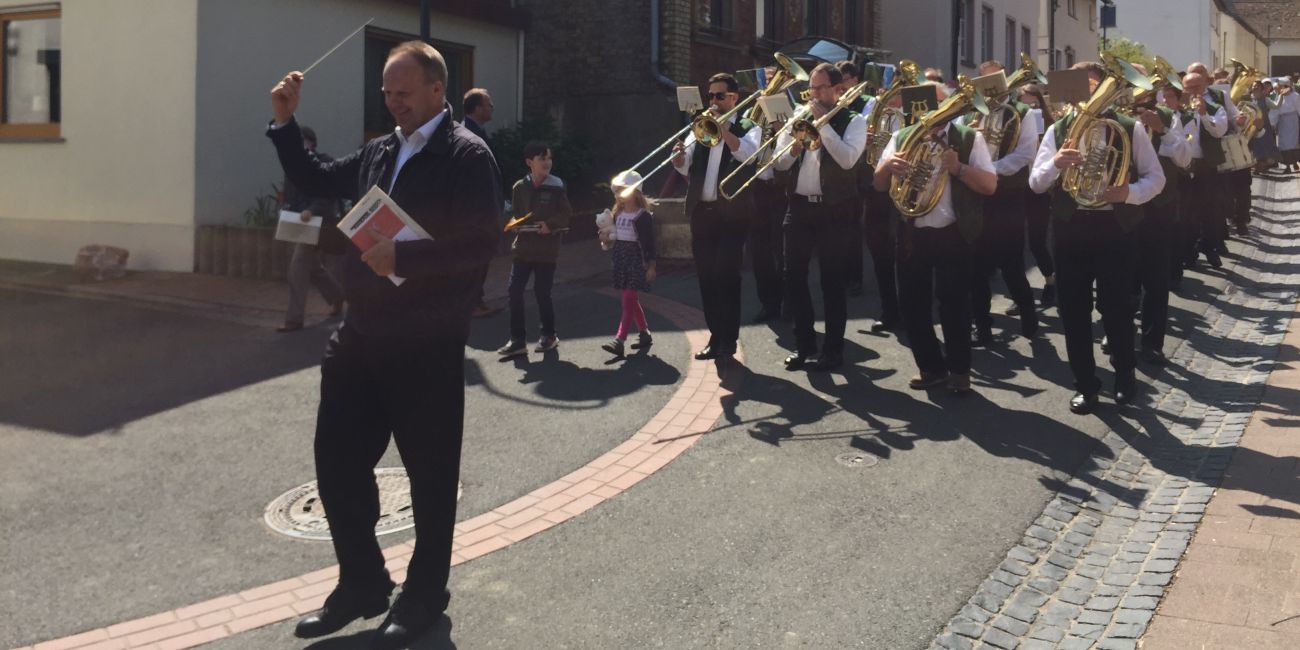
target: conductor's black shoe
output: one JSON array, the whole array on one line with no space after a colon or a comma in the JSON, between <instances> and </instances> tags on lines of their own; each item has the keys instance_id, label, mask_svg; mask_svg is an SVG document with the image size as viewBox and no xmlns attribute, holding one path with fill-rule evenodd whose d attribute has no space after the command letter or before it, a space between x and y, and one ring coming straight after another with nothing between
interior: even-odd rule
<instances>
[{"instance_id":1,"label":"conductor's black shoe","mask_svg":"<svg viewBox=\"0 0 1300 650\"><path fill-rule=\"evenodd\" d=\"M993 336L990 329L977 327L971 331L971 343L972 347L987 347L993 345Z\"/></svg>"},{"instance_id":2,"label":"conductor's black shoe","mask_svg":"<svg viewBox=\"0 0 1300 650\"><path fill-rule=\"evenodd\" d=\"M800 352L796 352L787 356L783 362L786 369L792 371L801 369L812 360L813 355Z\"/></svg>"},{"instance_id":3,"label":"conductor's black shoe","mask_svg":"<svg viewBox=\"0 0 1300 650\"><path fill-rule=\"evenodd\" d=\"M693 354L694 359L699 360L708 360L718 358L718 350L712 345L706 345L705 347Z\"/></svg>"},{"instance_id":4,"label":"conductor's black shoe","mask_svg":"<svg viewBox=\"0 0 1300 650\"><path fill-rule=\"evenodd\" d=\"M1086 394L1078 391L1071 399L1069 403L1069 407L1070 411L1076 414L1088 414L1094 411L1098 403L1098 398L1097 394Z\"/></svg>"},{"instance_id":5,"label":"conductor's black shoe","mask_svg":"<svg viewBox=\"0 0 1300 650\"><path fill-rule=\"evenodd\" d=\"M839 367L843 364L842 355L835 353L828 353L823 351L813 364L812 369L818 371L828 371Z\"/></svg>"},{"instance_id":6,"label":"conductor's black shoe","mask_svg":"<svg viewBox=\"0 0 1300 650\"><path fill-rule=\"evenodd\" d=\"M390 581L386 588L370 591L338 586L327 598L321 609L299 620L294 632L296 637L306 639L329 635L345 627L358 618L372 618L382 614L389 609L389 595L394 586Z\"/></svg>"},{"instance_id":7,"label":"conductor's black shoe","mask_svg":"<svg viewBox=\"0 0 1300 650\"><path fill-rule=\"evenodd\" d=\"M371 648L375 650L396 650L407 647L433 629L441 616L441 612L433 611L433 608L417 598L409 596L404 593L394 603L390 612L378 629L371 643Z\"/></svg>"},{"instance_id":8,"label":"conductor's black shoe","mask_svg":"<svg viewBox=\"0 0 1300 650\"><path fill-rule=\"evenodd\" d=\"M1132 401L1136 393L1136 382L1135 375L1130 371L1129 373L1117 376L1115 381L1114 398L1116 404L1127 404Z\"/></svg>"}]
</instances>

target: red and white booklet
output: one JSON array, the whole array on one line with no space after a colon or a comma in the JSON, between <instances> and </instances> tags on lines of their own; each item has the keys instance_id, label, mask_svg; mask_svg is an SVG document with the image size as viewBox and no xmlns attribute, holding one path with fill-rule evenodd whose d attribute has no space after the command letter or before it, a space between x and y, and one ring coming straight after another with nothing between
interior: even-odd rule
<instances>
[{"instance_id":1,"label":"red and white booklet","mask_svg":"<svg viewBox=\"0 0 1300 650\"><path fill-rule=\"evenodd\" d=\"M361 198L347 215L339 221L338 228L364 253L376 244L371 232L372 228L395 241L407 241L433 238L424 230L377 185ZM394 284L400 286L406 279L393 274L387 276Z\"/></svg>"}]
</instances>

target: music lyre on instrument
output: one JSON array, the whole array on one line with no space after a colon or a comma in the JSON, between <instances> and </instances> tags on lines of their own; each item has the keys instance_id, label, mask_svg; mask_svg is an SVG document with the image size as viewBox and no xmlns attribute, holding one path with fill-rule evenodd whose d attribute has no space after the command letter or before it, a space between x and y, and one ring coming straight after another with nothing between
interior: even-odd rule
<instances>
[{"instance_id":1,"label":"music lyre on instrument","mask_svg":"<svg viewBox=\"0 0 1300 650\"><path fill-rule=\"evenodd\" d=\"M670 147L689 131L694 135L697 141L711 148L720 145L722 141L722 133L733 116L738 114L740 110L760 97L782 92L793 83L809 79L806 71L793 60L778 52L774 55L781 68L765 88L756 91L724 114L716 117L706 110L693 118L692 123L675 133L626 171L634 171L664 149ZM630 196L654 174L671 164L674 156L671 152L662 162L642 177L639 181L623 190L619 195L625 198Z\"/></svg>"}]
</instances>

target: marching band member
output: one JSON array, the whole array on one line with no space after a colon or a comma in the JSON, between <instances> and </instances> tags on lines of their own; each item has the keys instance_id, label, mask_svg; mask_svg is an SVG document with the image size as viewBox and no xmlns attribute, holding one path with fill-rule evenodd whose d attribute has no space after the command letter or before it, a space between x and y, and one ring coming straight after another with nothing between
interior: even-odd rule
<instances>
[{"instance_id":1,"label":"marching band member","mask_svg":"<svg viewBox=\"0 0 1300 650\"><path fill-rule=\"evenodd\" d=\"M1220 199L1226 192L1225 178L1217 169L1225 160L1221 138L1228 133L1230 116L1225 104L1218 102L1215 94L1207 91L1208 78L1200 72L1188 72L1183 79L1185 101L1192 112L1192 120L1187 123L1191 144L1194 182L1190 184L1194 195L1190 204L1196 211L1191 221L1199 229L1199 250L1214 268L1222 267L1220 254L1223 247L1224 230ZM1184 246L1187 266L1193 266L1197 256L1196 239Z\"/></svg>"},{"instance_id":2,"label":"marching band member","mask_svg":"<svg viewBox=\"0 0 1300 650\"><path fill-rule=\"evenodd\" d=\"M722 143L712 148L696 141L693 133L673 148L675 169L689 180L685 207L691 225L692 249L706 320L710 333L709 343L693 355L698 360L731 358L735 353L739 334L741 274L744 244L754 206L752 196L745 193L730 202L718 193L718 182L757 150L761 129L750 121L733 115L720 131ZM734 75L719 72L708 80L709 111L719 117L736 107L739 85Z\"/></svg>"},{"instance_id":3,"label":"marching band member","mask_svg":"<svg viewBox=\"0 0 1300 650\"><path fill-rule=\"evenodd\" d=\"M1136 241L1132 233L1143 214L1141 206L1160 193L1166 181L1151 140L1143 124L1108 111L1102 115L1115 117L1130 134L1132 163L1137 175L1127 185L1107 188L1102 196L1107 205L1098 209L1084 209L1056 182L1066 169L1082 164L1085 155L1066 136L1079 115L1071 114L1058 121L1044 136L1030 176L1030 186L1036 193L1053 192L1052 206L1059 306L1066 342L1067 354L1077 391L1070 401L1070 411L1080 414L1091 413L1097 405L1101 384L1096 375L1092 333L1093 283L1097 286L1098 306L1113 353L1112 362L1116 374L1114 400L1121 405L1132 400L1136 388L1133 319L1130 297ZM1071 67L1088 71L1093 92L1106 76L1106 70L1096 62L1083 62Z\"/></svg>"},{"instance_id":4,"label":"marching band member","mask_svg":"<svg viewBox=\"0 0 1300 650\"><path fill-rule=\"evenodd\" d=\"M989 151L999 178L996 192L985 201L985 221L981 237L975 245L973 271L970 277L973 321L972 346L989 346L993 343L990 278L995 270L999 270L1011 297L1019 309L1022 335L1031 339L1039 328L1033 293L1025 274L1024 254L1025 198L1028 186L1029 166L1033 162L1038 145L1039 133L1037 121L1027 118L1028 107L1007 97L990 106L992 113L1013 111L1020 116L1018 136L1013 136L1015 124L1008 118L1001 128L1001 139L996 151ZM978 71L981 76L998 73L1004 69L1002 62L991 60L981 64ZM969 124L975 114L969 114L965 118ZM992 114L983 119L993 119Z\"/></svg>"},{"instance_id":5,"label":"marching band member","mask_svg":"<svg viewBox=\"0 0 1300 650\"><path fill-rule=\"evenodd\" d=\"M909 344L919 372L909 380L909 388L923 390L944 385L955 395L970 392L969 374L971 358L969 277L971 266L971 248L982 226L983 198L995 193L998 177L981 133L954 120L932 135L949 147L941 162L942 173L947 173L950 185L930 212L907 222L899 236L898 257L899 296ZM896 154L896 148L915 125L902 128L887 144L874 173L873 183L877 192L888 193L892 177L903 177L911 171L910 162ZM938 298L943 341L942 348L933 331L933 298Z\"/></svg>"},{"instance_id":6,"label":"marching band member","mask_svg":"<svg viewBox=\"0 0 1300 650\"><path fill-rule=\"evenodd\" d=\"M785 359L786 369L796 370L810 364L814 370L828 370L841 366L847 317L847 302L845 285L848 237L851 231L852 212L858 197L856 165L866 146L866 126L864 118L848 109L837 111L818 131L821 147L809 152L796 139L787 154L778 159L775 166L778 170L791 170L788 189L789 205L784 224L787 292L794 321L797 350ZM811 118L819 120L833 110L840 96L841 73L832 64L822 63L811 71L809 81ZM807 280L808 268L814 250L818 254L826 334L818 357L813 308ZM779 152L794 139L788 129L778 139L776 146Z\"/></svg>"}]
</instances>

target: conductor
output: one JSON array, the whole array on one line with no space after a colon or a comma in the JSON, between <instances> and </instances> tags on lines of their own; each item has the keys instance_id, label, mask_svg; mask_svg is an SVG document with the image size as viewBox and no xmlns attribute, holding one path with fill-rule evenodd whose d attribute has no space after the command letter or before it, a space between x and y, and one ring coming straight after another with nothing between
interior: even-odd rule
<instances>
[{"instance_id":1,"label":"conductor","mask_svg":"<svg viewBox=\"0 0 1300 650\"><path fill-rule=\"evenodd\" d=\"M305 148L294 115L305 87L303 73L291 71L270 92L274 120L267 130L287 178L312 196L355 199L377 185L388 193L433 239L397 242L372 232L377 243L364 254L349 244L342 276L348 311L325 349L314 448L318 483L340 569L338 584L320 610L300 620L295 633L303 639L331 634L357 619L389 612L375 636L374 648L403 648L433 627L449 604L448 582L455 515L464 408L464 352L480 271L495 251L497 218L502 200L497 164L483 141L455 120L445 98L448 72L442 56L428 44L410 40L391 49L382 74L384 102L398 126L394 133L374 139L349 156L327 163ZM374 471L392 436L410 478L416 542L403 590L389 609L389 596L394 587L373 531L380 514ZM406 279L399 285L387 278L392 274Z\"/></svg>"}]
</instances>

